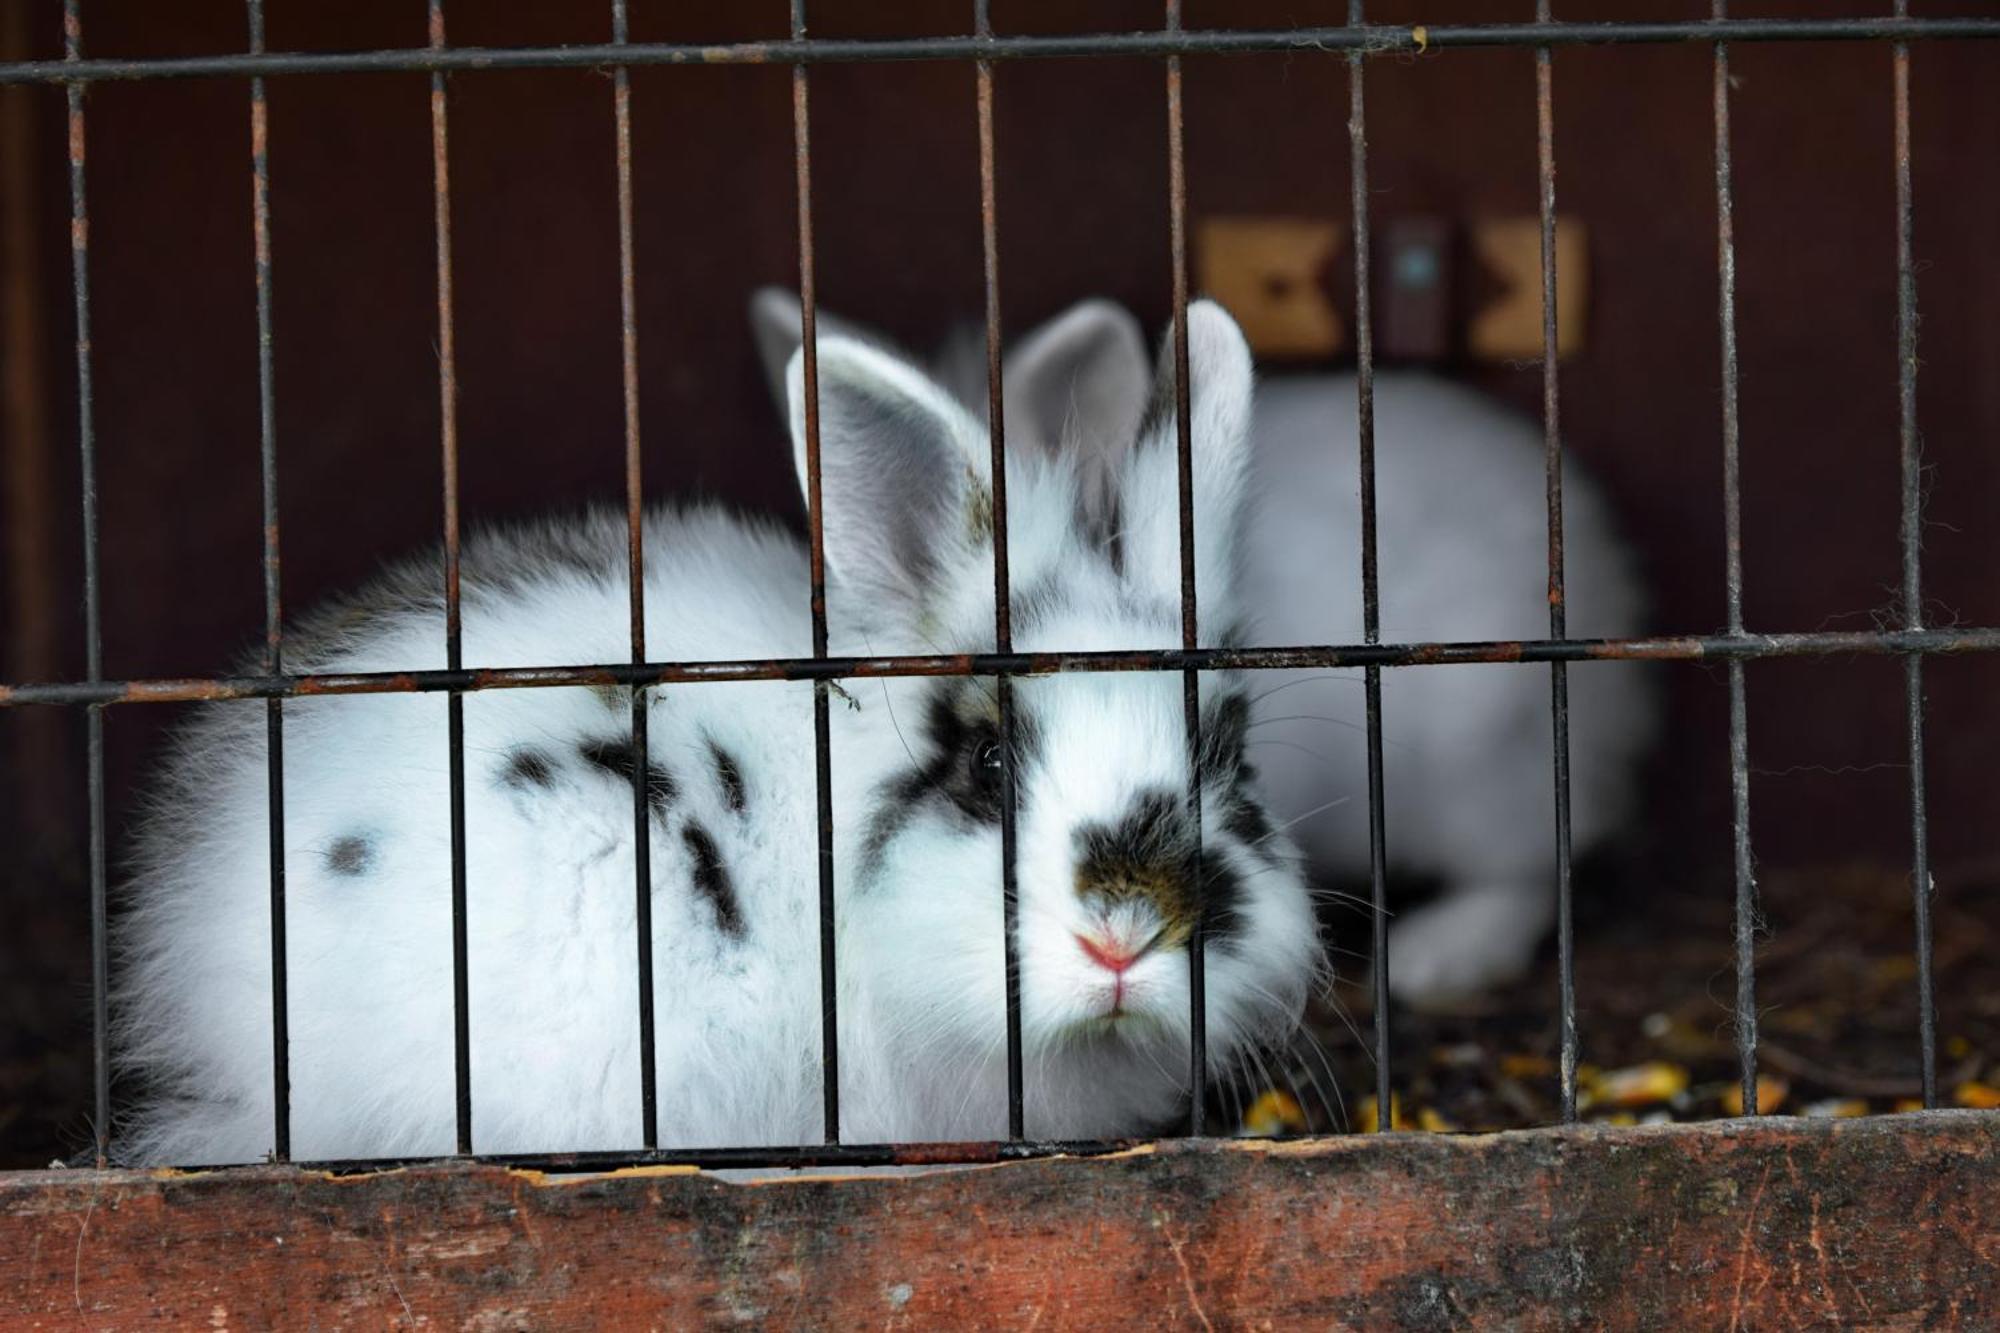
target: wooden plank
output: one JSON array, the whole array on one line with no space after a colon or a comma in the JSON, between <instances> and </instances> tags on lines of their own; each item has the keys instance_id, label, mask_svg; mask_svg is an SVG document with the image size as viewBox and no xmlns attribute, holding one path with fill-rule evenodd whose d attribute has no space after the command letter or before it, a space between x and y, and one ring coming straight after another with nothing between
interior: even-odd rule
<instances>
[{"instance_id":1,"label":"wooden plank","mask_svg":"<svg viewBox=\"0 0 2000 1333\"><path fill-rule=\"evenodd\" d=\"M1279 1144L1168 1144L1110 1159L1045 1161L911 1176L799 1178L737 1186L679 1168L564 1180L491 1167L445 1165L340 1179L279 1167L202 1174L53 1172L0 1176L0 1324L29 1326L620 1327L752 1324L762 1327L1563 1327L1992 1326L2000 1317L2000 1117L1986 1112L1937 1112L1842 1123L1783 1119L1620 1130L1585 1128L1475 1137L1399 1135Z\"/></svg>"}]
</instances>

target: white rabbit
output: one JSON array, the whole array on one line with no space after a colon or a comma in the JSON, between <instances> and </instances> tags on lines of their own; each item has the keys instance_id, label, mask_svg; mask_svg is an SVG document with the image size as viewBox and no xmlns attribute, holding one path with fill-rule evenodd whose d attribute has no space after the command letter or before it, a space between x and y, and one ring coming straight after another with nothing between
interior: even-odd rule
<instances>
[{"instance_id":1,"label":"white rabbit","mask_svg":"<svg viewBox=\"0 0 2000 1333\"><path fill-rule=\"evenodd\" d=\"M1477 664L1384 670L1383 695L1386 846L1393 865L1444 880L1437 901L1401 911L1391 923L1389 981L1399 999L1422 1006L1444 1004L1520 976L1553 922L1555 867L1550 674L1547 666ZM1390 370L1375 376L1380 617L1383 642L1544 638L1549 634L1543 444L1540 429L1480 394L1431 375ZM1258 389L1252 429L1252 513L1233 601L1250 642L1268 647L1362 641L1357 387L1352 373L1313 373L1267 379ZM1256 672L1251 749L1265 800L1326 878L1366 876L1370 855L1362 672ZM1087 300L1024 337L1006 352L1003 407L1008 443L1039 450L1066 439L1102 457L1102 442L1129 438L1152 384L1137 323L1120 305ZM1633 801L1638 762L1654 733L1656 706L1646 669L1631 664L1585 663L1569 669L1572 845L1581 853L1620 829ZM1574 638L1637 634L1645 603L1632 558L1597 487L1571 462L1564 474L1567 631ZM769 370L799 342L797 297L769 287L752 297L751 322ZM983 337L958 334L940 358L940 375L980 412L987 406Z\"/></svg>"},{"instance_id":2,"label":"white rabbit","mask_svg":"<svg viewBox=\"0 0 2000 1333\"><path fill-rule=\"evenodd\" d=\"M1110 1137L1161 1128L1188 1100L1188 938L1198 903L1205 926L1209 1059L1219 1079L1292 1031L1324 962L1297 856L1244 783L1245 680L1205 674L1201 889L1195 887L1181 678L1128 672L1042 676L1015 683L1019 923L1027 1133L1039 1137ZM464 696L472 1130L478 1152L632 1148L641 1140L630 696L608 687L477 691ZM675 685L651 692L643 785L649 801L660 1140L669 1147L814 1143L821 1137L821 1023L812 687L799 681ZM1007 1132L998 742L990 680L850 680L832 702L841 1130L847 1142L992 1139ZM446 696L377 694L287 701L284 751L292 1150L301 1160L448 1153L455 1138ZM120 1056L147 1091L123 1141L134 1161L255 1160L273 1143L264 707L253 702L204 708L157 797L121 924L117 980ZM831 651L991 651L994 627L988 434L951 396L901 361L854 340L822 337L818 365ZM1014 449L1009 466L1013 639L1019 648L1168 648L1178 642L1174 423L1157 417L1141 439L1121 441L1113 490L1126 520L1114 551L1078 501L1084 452ZM472 667L623 661L628 651L624 523L603 514L473 537L463 556L463 658ZM652 660L809 656L807 558L799 542L775 527L700 508L653 514L645 528L647 655ZM1230 619L1253 374L1242 335L1217 306L1190 311L1194 445L1203 485L1205 631ZM406 564L288 641L288 666L302 672L398 671L442 667L444 632L435 560ZM804 454L801 363L785 373L796 457Z\"/></svg>"}]
</instances>

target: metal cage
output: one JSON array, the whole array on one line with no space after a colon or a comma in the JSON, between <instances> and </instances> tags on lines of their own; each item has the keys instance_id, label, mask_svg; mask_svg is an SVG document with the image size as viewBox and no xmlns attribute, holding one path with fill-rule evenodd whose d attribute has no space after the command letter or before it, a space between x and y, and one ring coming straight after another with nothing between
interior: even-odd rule
<instances>
[{"instance_id":1,"label":"metal cage","mask_svg":"<svg viewBox=\"0 0 2000 1333\"><path fill-rule=\"evenodd\" d=\"M608 44L507 49L458 48L447 41L443 0L428 0L429 43L421 48L304 55L267 51L262 0L247 0L248 49L242 53L150 60L86 59L83 0L65 0L62 59L0 65L0 83L66 87L85 601L86 679L0 685L0 707L56 705L84 710L87 734L97 1162L111 1161L103 710L112 705L258 698L267 701L275 1158L290 1160L282 771L284 700L314 694L441 692L449 698L457 1152L477 1157L467 1018L463 709L465 691L589 684L629 689L635 754L644 754L650 687L745 680L813 681L819 842L824 1145L799 1149L680 1150L659 1143L657 1118L645 763L633 763L643 1144L630 1151L499 1158L550 1167L981 1162L1119 1146L1026 1141L1024 1134L1018 961L1014 943L1014 794L1011 761L1004 781L1001 870L1009 930L1006 943L1009 1139L995 1144L857 1145L842 1140L835 993L829 695L839 679L988 674L998 680L1002 753L1009 733L1012 676L1047 672L1176 671L1183 674L1188 745L1199 745L1198 672L1249 667L1362 668L1366 691L1375 1003L1376 1125L1391 1129L1391 1032L1387 991L1381 671L1450 663L1548 663L1558 891L1560 1094L1564 1122L1576 1120L1579 1079L1570 890L1567 674L1572 663L1625 659L1725 662L1735 882L1735 1030L1745 1114L1756 1114L1758 1049L1745 663L1771 657L1899 655L1905 662L1912 900L1923 1105L1938 1105L1922 695L1926 655L2000 651L2000 628L1934 627L1922 615L1919 434L1916 427L1917 295L1911 245L1910 53L1912 42L2000 37L2000 18L1916 19L1896 0L1892 18L1730 19L1723 0L1706 22L1558 23L1542 0L1532 23L1394 28L1367 23L1362 0L1349 0L1347 25L1281 31L1189 31L1172 0L1157 31L1068 37L994 33L987 0L974 0L970 35L905 40L819 40L808 35L804 0L791 0L790 40L705 47L628 41L626 0L610 0ZM1164 66L1178 410L1181 648L1170 651L1020 653L1012 649L1009 619L992 70L996 61L1105 56L1155 57ZM1549 635L1527 642L1381 642L1375 516L1365 68L1370 55L1451 47L1530 47L1535 52L1547 506ZM996 541L996 652L962 656L829 657L820 501L810 91L812 66L830 62L956 60L974 65L978 113L984 281ZM613 75L628 537L630 661L511 669L466 669L459 640L459 447L453 303L448 74L494 68L594 67ZM1349 94L1362 539L1363 642L1315 647L1200 648L1196 638L1186 316L1189 303L1181 61L1224 52L1322 51L1345 60ZM630 67L686 64L790 65L805 366L813 656L773 661L645 661L631 153ZM255 675L183 679L105 679L101 647L91 316L86 92L97 81L211 76L248 80L263 491L262 671ZM284 669L266 79L382 70L429 74L442 461L442 533L448 669L348 675L293 675ZM1575 44L1686 43L1712 49L1727 626L1721 634L1573 640L1565 632L1560 377L1557 368L1553 61L1556 48ZM1757 633L1744 624L1729 53L1739 41L1866 41L1890 45L1893 76L1902 623L1866 632ZM1199 1091L1207 1081L1199 923L1190 941L1192 1028L1189 1132L1207 1130Z\"/></svg>"}]
</instances>

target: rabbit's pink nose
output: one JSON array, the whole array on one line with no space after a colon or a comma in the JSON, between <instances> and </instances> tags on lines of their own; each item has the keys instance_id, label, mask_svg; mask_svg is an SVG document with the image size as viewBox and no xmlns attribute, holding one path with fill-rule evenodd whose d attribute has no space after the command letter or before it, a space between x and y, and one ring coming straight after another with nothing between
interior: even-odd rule
<instances>
[{"instance_id":1,"label":"rabbit's pink nose","mask_svg":"<svg viewBox=\"0 0 2000 1333\"><path fill-rule=\"evenodd\" d=\"M1121 941L1095 938L1079 933L1076 938L1084 953L1096 964L1115 974L1121 974L1132 966L1144 951L1144 947L1135 947Z\"/></svg>"}]
</instances>

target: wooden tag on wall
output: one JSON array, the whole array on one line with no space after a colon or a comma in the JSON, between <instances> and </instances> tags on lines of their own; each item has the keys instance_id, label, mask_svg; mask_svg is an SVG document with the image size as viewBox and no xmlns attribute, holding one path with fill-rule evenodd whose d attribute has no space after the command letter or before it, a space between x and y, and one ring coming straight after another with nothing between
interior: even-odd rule
<instances>
[{"instance_id":1,"label":"wooden tag on wall","mask_svg":"<svg viewBox=\"0 0 2000 1333\"><path fill-rule=\"evenodd\" d=\"M1469 229L1471 257L1483 283L1493 290L1470 314L1466 330L1466 350L1475 360L1510 361L1541 358L1543 350L1540 222L1535 217L1489 218L1475 223ZM1580 221L1557 218L1554 250L1557 279L1557 356L1568 357L1584 345L1587 298L1586 229Z\"/></svg>"},{"instance_id":2,"label":"wooden tag on wall","mask_svg":"<svg viewBox=\"0 0 2000 1333\"><path fill-rule=\"evenodd\" d=\"M1487 363L1538 360L1542 352L1540 225L1535 216L1489 217L1460 226L1444 216L1378 218L1374 273L1376 355L1386 362L1442 363L1460 356ZM1348 228L1344 224L1307 218L1220 216L1199 220L1193 256L1198 289L1229 307L1260 361L1334 362L1352 349L1347 311L1352 279ZM1556 219L1558 356L1572 356L1584 343L1588 301L1587 234L1584 224L1573 218Z\"/></svg>"},{"instance_id":3,"label":"wooden tag on wall","mask_svg":"<svg viewBox=\"0 0 2000 1333\"><path fill-rule=\"evenodd\" d=\"M1243 330L1256 356L1262 359L1330 360L1347 347L1347 329L1332 296L1331 268L1344 250L1346 228L1336 223L1299 218L1213 217L1201 220L1197 228L1195 264L1199 288L1228 308Z\"/></svg>"}]
</instances>

